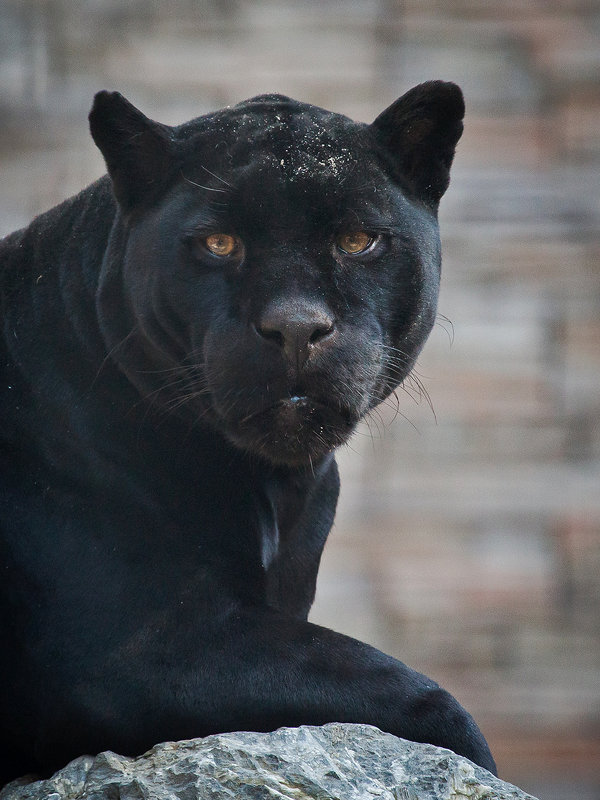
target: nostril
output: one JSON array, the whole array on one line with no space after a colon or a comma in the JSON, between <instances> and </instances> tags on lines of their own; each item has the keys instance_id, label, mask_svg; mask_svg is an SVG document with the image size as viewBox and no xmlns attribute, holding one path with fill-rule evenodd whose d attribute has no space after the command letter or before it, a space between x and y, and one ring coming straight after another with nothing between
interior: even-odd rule
<instances>
[{"instance_id":1,"label":"nostril","mask_svg":"<svg viewBox=\"0 0 600 800\"><path fill-rule=\"evenodd\" d=\"M273 328L269 328L264 326L254 325L255 329L260 336L265 339L269 340L282 347L284 346L285 342L284 336L280 330Z\"/></svg>"},{"instance_id":2,"label":"nostril","mask_svg":"<svg viewBox=\"0 0 600 800\"><path fill-rule=\"evenodd\" d=\"M332 321L330 324L322 324L316 326L311 334L308 339L308 344L316 344L322 339L332 334L334 330L334 325Z\"/></svg>"}]
</instances>

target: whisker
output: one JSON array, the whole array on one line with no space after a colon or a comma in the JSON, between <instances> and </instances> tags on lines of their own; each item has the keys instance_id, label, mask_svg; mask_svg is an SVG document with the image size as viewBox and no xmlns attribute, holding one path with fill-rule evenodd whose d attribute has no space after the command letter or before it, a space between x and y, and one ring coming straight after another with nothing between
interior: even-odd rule
<instances>
[{"instance_id":1,"label":"whisker","mask_svg":"<svg viewBox=\"0 0 600 800\"><path fill-rule=\"evenodd\" d=\"M186 183L210 192L224 193L227 194L229 190L225 189L215 188L203 185L192 180L188 178L182 173L182 176Z\"/></svg>"},{"instance_id":2,"label":"whisker","mask_svg":"<svg viewBox=\"0 0 600 800\"><path fill-rule=\"evenodd\" d=\"M405 420L415 431L417 433L421 436L421 432L414 422L407 416L399 410L399 407L397 407L394 419L398 416ZM369 411L367 416L372 415L373 409ZM388 398L385 399L384 403L387 403ZM365 417L366 422L367 417Z\"/></svg>"},{"instance_id":3,"label":"whisker","mask_svg":"<svg viewBox=\"0 0 600 800\"><path fill-rule=\"evenodd\" d=\"M225 185L231 188L234 188L232 184L228 182L224 179L211 171L203 165L200 165L203 170L204 170L213 177Z\"/></svg>"},{"instance_id":4,"label":"whisker","mask_svg":"<svg viewBox=\"0 0 600 800\"><path fill-rule=\"evenodd\" d=\"M448 337L450 346L454 345L453 344L455 335L454 326L451 320L445 316L437 312L436 317L436 324L443 329L446 333ZM447 323L445 325L441 323Z\"/></svg>"},{"instance_id":5,"label":"whisker","mask_svg":"<svg viewBox=\"0 0 600 800\"><path fill-rule=\"evenodd\" d=\"M113 355L138 331L138 325L135 325L129 333L108 352L102 361L94 378L91 384L90 389L94 388L95 384L104 368Z\"/></svg>"}]
</instances>

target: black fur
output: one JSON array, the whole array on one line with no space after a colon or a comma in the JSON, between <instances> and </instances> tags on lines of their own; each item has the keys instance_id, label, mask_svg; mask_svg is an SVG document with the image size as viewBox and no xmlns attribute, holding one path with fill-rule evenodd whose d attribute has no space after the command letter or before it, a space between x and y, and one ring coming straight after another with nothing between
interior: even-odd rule
<instances>
[{"instance_id":1,"label":"black fur","mask_svg":"<svg viewBox=\"0 0 600 800\"><path fill-rule=\"evenodd\" d=\"M308 623L320 556L333 520L339 486L333 450L348 439L357 422L406 378L434 321L440 270L437 204L446 187L464 110L459 88L435 81L415 88L369 125L276 95L262 96L172 129L149 120L117 93L100 92L90 115L91 131L106 160L109 175L1 242L1 471L0 777L4 781L30 770L47 771L82 753L107 748L135 755L157 742L237 729L269 730L282 725L344 721L371 723L400 736L449 747L494 771L486 743L468 714L434 682L363 643ZM208 248L220 232L232 251L217 255ZM363 236L363 251L352 254L345 235Z\"/></svg>"}]
</instances>

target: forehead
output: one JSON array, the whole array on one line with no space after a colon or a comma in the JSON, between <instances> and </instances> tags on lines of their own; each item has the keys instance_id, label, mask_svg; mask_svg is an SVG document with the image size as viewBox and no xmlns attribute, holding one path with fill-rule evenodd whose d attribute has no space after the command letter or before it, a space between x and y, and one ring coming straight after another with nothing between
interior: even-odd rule
<instances>
[{"instance_id":1,"label":"forehead","mask_svg":"<svg viewBox=\"0 0 600 800\"><path fill-rule=\"evenodd\" d=\"M277 95L265 95L244 102L238 105L195 120L179 129L185 152L185 168L194 172L210 169L219 170L218 177L229 182L243 181L259 176L261 180L283 181L288 185L328 181L337 182L345 181L362 173L372 157L369 145L368 126L354 122L347 117Z\"/></svg>"}]
</instances>

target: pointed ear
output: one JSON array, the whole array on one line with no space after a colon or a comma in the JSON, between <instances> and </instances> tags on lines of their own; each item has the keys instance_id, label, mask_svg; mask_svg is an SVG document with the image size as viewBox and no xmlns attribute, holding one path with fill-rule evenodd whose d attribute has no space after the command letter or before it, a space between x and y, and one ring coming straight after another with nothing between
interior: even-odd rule
<instances>
[{"instance_id":1,"label":"pointed ear","mask_svg":"<svg viewBox=\"0 0 600 800\"><path fill-rule=\"evenodd\" d=\"M89 116L90 128L93 139L103 155L112 181L116 198L123 210L129 213L135 206L151 204L165 187L172 172L172 160L170 152L171 129L149 119L117 92L100 91L96 96Z\"/></svg>"},{"instance_id":2,"label":"pointed ear","mask_svg":"<svg viewBox=\"0 0 600 800\"><path fill-rule=\"evenodd\" d=\"M462 133L465 108L462 92L456 84L439 81L431 81L413 88L378 116L370 126L377 139L387 152L393 164L417 197L431 206L436 206L449 185L449 175L456 145Z\"/></svg>"}]
</instances>

